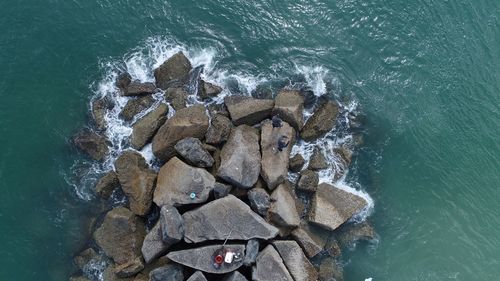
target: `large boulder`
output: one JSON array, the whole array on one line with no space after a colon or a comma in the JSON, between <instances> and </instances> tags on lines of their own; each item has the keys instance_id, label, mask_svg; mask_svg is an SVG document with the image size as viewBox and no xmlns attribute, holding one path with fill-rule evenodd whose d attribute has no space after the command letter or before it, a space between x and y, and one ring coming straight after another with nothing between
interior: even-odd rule
<instances>
[{"instance_id":1,"label":"large boulder","mask_svg":"<svg viewBox=\"0 0 500 281\"><path fill-rule=\"evenodd\" d=\"M183 216L185 224L185 241L191 243L197 243L209 240L248 240L254 238L264 239L268 240L277 236L278 232L277 228L269 224L261 217L252 211L249 206L231 194L220 199L208 203L195 210L184 213Z\"/></svg>"},{"instance_id":2,"label":"large boulder","mask_svg":"<svg viewBox=\"0 0 500 281\"><path fill-rule=\"evenodd\" d=\"M376 234L374 229L371 224L365 221L361 223L345 224L338 228L335 233L339 243L343 247L349 247L353 246L356 242L361 241L368 241L372 240L376 238Z\"/></svg>"},{"instance_id":3,"label":"large boulder","mask_svg":"<svg viewBox=\"0 0 500 281\"><path fill-rule=\"evenodd\" d=\"M162 240L166 243L172 245L182 240L184 236L184 222L182 217L179 212L175 207L166 205L161 207L160 214L160 219L159 221L161 225L162 236Z\"/></svg>"},{"instance_id":4,"label":"large boulder","mask_svg":"<svg viewBox=\"0 0 500 281\"><path fill-rule=\"evenodd\" d=\"M135 116L141 112L149 108L154 104L155 100L153 96L149 95L145 96L142 96L128 100L126 104L123 108L119 114L119 117L126 121L132 121Z\"/></svg>"},{"instance_id":5,"label":"large boulder","mask_svg":"<svg viewBox=\"0 0 500 281\"><path fill-rule=\"evenodd\" d=\"M117 175L115 171L110 171L107 173L99 179L95 186L95 191L100 197L104 199L108 199L116 188L120 187L120 183L118 179Z\"/></svg>"},{"instance_id":6,"label":"large boulder","mask_svg":"<svg viewBox=\"0 0 500 281\"><path fill-rule=\"evenodd\" d=\"M201 271L196 271L195 273L190 276L187 280L188 281L207 281L207 280Z\"/></svg>"},{"instance_id":7,"label":"large boulder","mask_svg":"<svg viewBox=\"0 0 500 281\"><path fill-rule=\"evenodd\" d=\"M176 157L174 157L167 162L159 171L157 183L154 193L154 202L159 206L167 205L176 206L180 206L188 204L201 203L205 202L208 198L210 193L213 189L215 184L215 178L208 172L205 169L193 167L183 162Z\"/></svg>"},{"instance_id":8,"label":"large boulder","mask_svg":"<svg viewBox=\"0 0 500 281\"><path fill-rule=\"evenodd\" d=\"M231 244L227 245L214 245L185 250L175 251L168 253L166 257L175 262L194 269L209 273L222 274L236 270L243 265L243 258L245 250L245 245L239 244ZM214 256L221 254L225 260L228 252L234 253L234 255L230 262L224 262L218 266L214 266Z\"/></svg>"},{"instance_id":9,"label":"large boulder","mask_svg":"<svg viewBox=\"0 0 500 281\"><path fill-rule=\"evenodd\" d=\"M178 154L190 164L199 167L207 168L208 167L212 167L214 163L214 159L213 158L208 151L204 148L202 143L199 139L190 137L180 140L174 147Z\"/></svg>"},{"instance_id":10,"label":"large boulder","mask_svg":"<svg viewBox=\"0 0 500 281\"><path fill-rule=\"evenodd\" d=\"M315 192L318 184L319 182L319 174L311 170L305 170L300 173L300 178L297 184L297 190L307 192Z\"/></svg>"},{"instance_id":11,"label":"large boulder","mask_svg":"<svg viewBox=\"0 0 500 281\"><path fill-rule=\"evenodd\" d=\"M123 90L131 83L132 79L131 75L130 74L126 72L121 72L123 73L118 74L115 83L115 85L118 89Z\"/></svg>"},{"instance_id":12,"label":"large boulder","mask_svg":"<svg viewBox=\"0 0 500 281\"><path fill-rule=\"evenodd\" d=\"M308 141L312 141L318 138L323 136L327 133L332 130L335 125L337 117L339 110L338 104L332 101L328 101L317 108L313 115L308 119L302 130L300 134L302 139Z\"/></svg>"},{"instance_id":13,"label":"large boulder","mask_svg":"<svg viewBox=\"0 0 500 281\"><path fill-rule=\"evenodd\" d=\"M161 65L158 68L154 70L154 74L156 82L156 86L164 90L170 87L175 86L180 86L184 84L187 79L192 67L190 62L182 52L178 52L168 59Z\"/></svg>"},{"instance_id":14,"label":"large boulder","mask_svg":"<svg viewBox=\"0 0 500 281\"><path fill-rule=\"evenodd\" d=\"M290 158L289 163L289 168L290 172L296 173L300 172L305 164L305 160L301 154L297 154Z\"/></svg>"},{"instance_id":15,"label":"large boulder","mask_svg":"<svg viewBox=\"0 0 500 281\"><path fill-rule=\"evenodd\" d=\"M132 133L130 142L132 147L138 150L142 149L147 143L149 143L157 131L165 122L167 118L168 109L167 105L162 103L155 109L147 114L135 123L132 127Z\"/></svg>"},{"instance_id":16,"label":"large boulder","mask_svg":"<svg viewBox=\"0 0 500 281\"><path fill-rule=\"evenodd\" d=\"M259 255L256 260L256 264L253 268L252 273L252 281L294 281L288 270L284 264L282 259L279 254L272 245L268 245Z\"/></svg>"},{"instance_id":17,"label":"large boulder","mask_svg":"<svg viewBox=\"0 0 500 281\"><path fill-rule=\"evenodd\" d=\"M232 130L228 140L222 149L221 154L221 164L218 170L218 176L224 180L238 187L248 189L252 187L257 181L259 176L261 163L261 157L259 143L259 135L256 129L253 128L246 125L241 125Z\"/></svg>"},{"instance_id":18,"label":"large boulder","mask_svg":"<svg viewBox=\"0 0 500 281\"><path fill-rule=\"evenodd\" d=\"M293 90L281 89L275 99L275 106L273 112L274 115L278 115L281 119L289 124L293 127L298 131L300 131L303 125L304 96L297 90Z\"/></svg>"},{"instance_id":19,"label":"large boulder","mask_svg":"<svg viewBox=\"0 0 500 281\"><path fill-rule=\"evenodd\" d=\"M294 229L291 233L291 235L298 243L302 248L305 254L310 258L314 257L322 251L325 247L332 233L318 226L307 223L302 223L298 228Z\"/></svg>"},{"instance_id":20,"label":"large boulder","mask_svg":"<svg viewBox=\"0 0 500 281\"><path fill-rule=\"evenodd\" d=\"M244 96L227 96L224 100L226 106L230 114L232 120L234 124L238 126L243 124L250 125L254 125L259 123L263 120L270 117L274 106L274 101L272 100L255 99L255 98Z\"/></svg>"},{"instance_id":21,"label":"large boulder","mask_svg":"<svg viewBox=\"0 0 500 281\"><path fill-rule=\"evenodd\" d=\"M89 156L93 159L99 161L103 161L108 153L109 152L108 143L106 138L91 131L87 130L83 130L74 136L73 141L75 145L79 150L83 152Z\"/></svg>"},{"instance_id":22,"label":"large boulder","mask_svg":"<svg viewBox=\"0 0 500 281\"><path fill-rule=\"evenodd\" d=\"M362 198L354 194L332 186L323 182L318 187L313 199L311 208L308 215L308 220L330 230L334 230L348 220L354 215L358 213L367 206L367 202Z\"/></svg>"},{"instance_id":23,"label":"large boulder","mask_svg":"<svg viewBox=\"0 0 500 281\"><path fill-rule=\"evenodd\" d=\"M277 241L271 242L276 249L280 255L283 260L285 265L295 281L309 281L318 279L318 274L316 270L301 249L297 242L288 240L289 241Z\"/></svg>"},{"instance_id":24,"label":"large boulder","mask_svg":"<svg viewBox=\"0 0 500 281\"><path fill-rule=\"evenodd\" d=\"M142 245L141 251L145 261L148 264L165 252L171 245L163 242L162 235L162 231L160 222L157 222L155 225L147 234Z\"/></svg>"},{"instance_id":25,"label":"large boulder","mask_svg":"<svg viewBox=\"0 0 500 281\"><path fill-rule=\"evenodd\" d=\"M153 270L149 273L149 280L152 281L182 281L184 280L183 269L181 265L175 264L167 264L167 265L157 268Z\"/></svg>"},{"instance_id":26,"label":"large boulder","mask_svg":"<svg viewBox=\"0 0 500 281\"><path fill-rule=\"evenodd\" d=\"M231 132L233 126L229 118L220 114L216 114L212 117L211 122L205 137L206 139L206 143L211 144L217 145L226 142Z\"/></svg>"},{"instance_id":27,"label":"large boulder","mask_svg":"<svg viewBox=\"0 0 500 281\"><path fill-rule=\"evenodd\" d=\"M273 127L272 120L266 120L261 123L261 148L262 152L261 169L261 175L269 189L273 190L277 186L285 181L287 177L288 171L290 153L295 139L295 131L288 123L282 122L282 127ZM288 142L288 145L281 152L278 148L278 143L280 139Z\"/></svg>"},{"instance_id":28,"label":"large boulder","mask_svg":"<svg viewBox=\"0 0 500 281\"><path fill-rule=\"evenodd\" d=\"M286 184L282 184L276 188L271 195L271 199L272 203L269 210L269 219L275 224L281 227L286 227L291 228L298 227L300 223L300 218L296 207L295 200L290 190Z\"/></svg>"},{"instance_id":29,"label":"large boulder","mask_svg":"<svg viewBox=\"0 0 500 281\"><path fill-rule=\"evenodd\" d=\"M201 81L198 93L199 96L202 100L211 98L215 97L220 93L222 92L222 88L221 87L211 83L201 80Z\"/></svg>"},{"instance_id":30,"label":"large boulder","mask_svg":"<svg viewBox=\"0 0 500 281\"><path fill-rule=\"evenodd\" d=\"M165 92L165 100L171 104L175 111L185 108L186 108L186 104L189 94L184 88L180 88L178 87L176 88L168 88Z\"/></svg>"},{"instance_id":31,"label":"large boulder","mask_svg":"<svg viewBox=\"0 0 500 281\"><path fill-rule=\"evenodd\" d=\"M150 169L142 155L135 151L127 150L115 161L115 169L123 191L128 196L131 211L138 215L143 216L148 214L152 204L153 193L157 175L154 171Z\"/></svg>"},{"instance_id":32,"label":"large boulder","mask_svg":"<svg viewBox=\"0 0 500 281\"><path fill-rule=\"evenodd\" d=\"M209 122L208 117L205 112L205 107L201 105L194 106L182 109L176 112L174 116L167 120L154 137L152 143L153 154L161 160L164 161L168 161L175 153L174 145L180 140L187 137L193 137L201 139L203 138L208 128Z\"/></svg>"},{"instance_id":33,"label":"large boulder","mask_svg":"<svg viewBox=\"0 0 500 281\"><path fill-rule=\"evenodd\" d=\"M139 217L135 215L129 210L123 207L120 207L113 209L107 213L101 226L93 234L94 239L99 247L111 258L118 264L124 264L132 261L141 256L141 248L145 234L145 228L144 224Z\"/></svg>"},{"instance_id":34,"label":"large boulder","mask_svg":"<svg viewBox=\"0 0 500 281\"><path fill-rule=\"evenodd\" d=\"M148 95L152 94L156 92L156 86L152 83L148 83L150 82L143 83L136 81L132 81L125 89L125 90L121 92L123 96L133 96L144 95Z\"/></svg>"},{"instance_id":35,"label":"large boulder","mask_svg":"<svg viewBox=\"0 0 500 281\"><path fill-rule=\"evenodd\" d=\"M308 169L316 171L325 169L329 167L327 160L323 152L320 148L316 147L315 147L309 161Z\"/></svg>"},{"instance_id":36,"label":"large boulder","mask_svg":"<svg viewBox=\"0 0 500 281\"><path fill-rule=\"evenodd\" d=\"M248 197L252 210L263 216L266 216L271 205L271 198L265 189L260 187L255 187L248 191Z\"/></svg>"}]
</instances>

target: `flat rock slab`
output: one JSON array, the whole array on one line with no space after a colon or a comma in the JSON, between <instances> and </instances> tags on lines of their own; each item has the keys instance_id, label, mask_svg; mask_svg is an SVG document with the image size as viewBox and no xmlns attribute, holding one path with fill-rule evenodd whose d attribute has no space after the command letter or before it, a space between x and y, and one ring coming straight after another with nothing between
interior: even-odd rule
<instances>
[{"instance_id":1,"label":"flat rock slab","mask_svg":"<svg viewBox=\"0 0 500 281\"><path fill-rule=\"evenodd\" d=\"M167 105L162 103L158 107L147 114L135 123L132 127L132 133L130 141L132 147L139 150L143 148L146 144L150 142L157 131L164 123L167 119L168 107Z\"/></svg>"},{"instance_id":2,"label":"flat rock slab","mask_svg":"<svg viewBox=\"0 0 500 281\"><path fill-rule=\"evenodd\" d=\"M312 205L308 217L309 221L313 222L329 230L334 230L348 220L354 215L359 212L367 206L367 202L362 198L356 195L322 182L318 187L313 199Z\"/></svg>"},{"instance_id":3,"label":"flat rock slab","mask_svg":"<svg viewBox=\"0 0 500 281\"><path fill-rule=\"evenodd\" d=\"M235 125L239 125L246 124L251 126L259 123L270 116L274 106L274 100L256 99L251 97L243 96L229 96L224 99L224 102L230 114L232 120Z\"/></svg>"},{"instance_id":4,"label":"flat rock slab","mask_svg":"<svg viewBox=\"0 0 500 281\"><path fill-rule=\"evenodd\" d=\"M282 259L279 254L272 245L268 245L259 255L257 258L256 264L252 270L252 281L294 281L288 270L284 264Z\"/></svg>"},{"instance_id":5,"label":"flat rock slab","mask_svg":"<svg viewBox=\"0 0 500 281\"><path fill-rule=\"evenodd\" d=\"M277 236L279 230L268 223L261 217L252 211L249 206L239 199L232 195L229 195L220 199L210 202L195 210L183 214L185 225L185 241L189 243L196 243L211 240L248 240L254 238L269 240Z\"/></svg>"},{"instance_id":6,"label":"flat rock slab","mask_svg":"<svg viewBox=\"0 0 500 281\"><path fill-rule=\"evenodd\" d=\"M309 281L318 279L318 274L316 270L305 255L300 247L297 242L288 240L289 241L276 241L272 242L272 243L282 258L285 265L295 281Z\"/></svg>"},{"instance_id":7,"label":"flat rock slab","mask_svg":"<svg viewBox=\"0 0 500 281\"><path fill-rule=\"evenodd\" d=\"M224 245L224 247L220 245L207 246L193 249L170 252L167 256L170 260L188 267L209 273L222 274L236 270L243 265L243 258L245 250L245 245L240 244ZM216 255L220 253L225 259L227 250L240 255L240 259L235 259L230 263L223 262L219 267L216 267L214 259Z\"/></svg>"}]
</instances>

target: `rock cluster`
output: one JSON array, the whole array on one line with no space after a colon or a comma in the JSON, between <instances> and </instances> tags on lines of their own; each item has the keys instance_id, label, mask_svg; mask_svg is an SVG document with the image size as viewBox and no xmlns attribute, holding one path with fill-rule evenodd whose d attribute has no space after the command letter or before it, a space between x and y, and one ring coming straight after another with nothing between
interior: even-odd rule
<instances>
[{"instance_id":1,"label":"rock cluster","mask_svg":"<svg viewBox=\"0 0 500 281\"><path fill-rule=\"evenodd\" d=\"M97 220L93 238L98 248L86 250L75 259L80 269L101 251L112 261L103 275L105 280L175 280L276 281L341 280L337 271L325 269L340 255L339 238L343 245L348 245L351 239L368 239L374 236L373 229L366 225L350 228L349 220L368 205L363 198L326 183L320 183L318 171L330 168L325 155L328 151L317 148L313 158L306 161L300 153L291 157L292 146L299 140L311 141L323 136L334 128L339 108L336 102L329 101L319 106L309 120L304 120L304 96L300 90L286 89L280 90L275 99L260 99L244 96L227 96L221 106L187 105L187 86L193 67L181 51L170 58L154 71L155 83L142 83L125 74L119 76L116 85L124 97L132 96L120 115L126 122L133 122L129 147L139 150L150 143L160 170L151 168L140 153L131 149L123 151L114 164L114 171L109 171L98 181L95 192L106 201L116 189L121 189L127 200L124 206L114 207L105 214L103 220ZM108 152L108 142L97 133L86 131L75 136L76 146L98 162L104 160ZM200 80L197 96L200 100L211 99L223 91L222 87ZM169 107L164 102L152 102L151 93L165 92L165 99L176 111L171 117L167 117ZM351 162L352 152L344 147L330 153L344 160L345 168ZM108 107L102 100L93 112L95 118L101 118ZM136 115L147 109L151 110L136 121ZM298 181L290 182L290 174L294 174ZM105 124L96 120L100 130Z\"/></svg>"}]
</instances>

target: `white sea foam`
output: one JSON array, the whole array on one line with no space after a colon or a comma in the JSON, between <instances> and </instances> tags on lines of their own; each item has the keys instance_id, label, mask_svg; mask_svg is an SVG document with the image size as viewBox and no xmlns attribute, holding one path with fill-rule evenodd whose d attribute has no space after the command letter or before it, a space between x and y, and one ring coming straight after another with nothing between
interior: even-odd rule
<instances>
[{"instance_id":1,"label":"white sea foam","mask_svg":"<svg viewBox=\"0 0 500 281\"><path fill-rule=\"evenodd\" d=\"M309 66L299 65L295 65L296 70L299 74L303 75L306 80L308 85L316 96L321 96L327 93L326 83L327 75L329 73L328 69L327 69L322 66Z\"/></svg>"}]
</instances>

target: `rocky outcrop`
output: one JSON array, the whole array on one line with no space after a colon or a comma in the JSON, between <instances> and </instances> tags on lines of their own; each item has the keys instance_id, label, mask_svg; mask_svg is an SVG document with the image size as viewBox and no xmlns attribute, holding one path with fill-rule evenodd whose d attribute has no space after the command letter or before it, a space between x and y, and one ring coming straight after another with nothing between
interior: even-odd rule
<instances>
[{"instance_id":1,"label":"rocky outcrop","mask_svg":"<svg viewBox=\"0 0 500 281\"><path fill-rule=\"evenodd\" d=\"M266 216L271 205L271 198L265 189L259 187L255 187L248 192L248 197L252 210L263 216Z\"/></svg>"},{"instance_id":2,"label":"rocky outcrop","mask_svg":"<svg viewBox=\"0 0 500 281\"><path fill-rule=\"evenodd\" d=\"M236 270L243 265L243 257L245 250L245 245L237 244L231 244L229 245L218 245L206 246L193 249L170 252L167 256L170 260L188 267L208 273L221 274L227 273ZM220 254L224 260L220 265L214 267L215 260L215 256ZM225 261L228 252L235 254L229 263Z\"/></svg>"},{"instance_id":3,"label":"rocky outcrop","mask_svg":"<svg viewBox=\"0 0 500 281\"><path fill-rule=\"evenodd\" d=\"M271 120L266 120L261 123L261 148L262 152L261 169L261 175L269 189L273 190L277 186L285 181L288 173L289 159L290 154L295 138L295 131L288 123L282 122L282 127L274 127ZM284 148L280 148L278 143L284 139L289 144Z\"/></svg>"},{"instance_id":4,"label":"rocky outcrop","mask_svg":"<svg viewBox=\"0 0 500 281\"><path fill-rule=\"evenodd\" d=\"M218 170L218 176L229 183L241 188L249 189L256 183L260 172L261 159L259 143L259 136L257 130L246 125L241 125L232 130L231 134L227 142L222 149L221 154L221 164Z\"/></svg>"},{"instance_id":5,"label":"rocky outcrop","mask_svg":"<svg viewBox=\"0 0 500 281\"><path fill-rule=\"evenodd\" d=\"M268 223L261 217L255 213L242 201L231 195L226 196L226 197L210 202L195 210L184 213L183 217L185 224L185 241L191 243L197 243L209 240L248 240L253 238L266 239L273 239L278 233L278 229Z\"/></svg>"},{"instance_id":6,"label":"rocky outcrop","mask_svg":"<svg viewBox=\"0 0 500 281\"><path fill-rule=\"evenodd\" d=\"M106 138L88 130L83 130L74 136L73 141L76 147L81 151L95 160L100 161L104 160L109 151L108 142Z\"/></svg>"},{"instance_id":7,"label":"rocky outcrop","mask_svg":"<svg viewBox=\"0 0 500 281\"><path fill-rule=\"evenodd\" d=\"M144 95L148 95L152 94L156 92L156 86L152 83L147 83L149 82L143 83L135 81L132 81L122 92L123 97L124 96L133 96Z\"/></svg>"},{"instance_id":8,"label":"rocky outcrop","mask_svg":"<svg viewBox=\"0 0 500 281\"><path fill-rule=\"evenodd\" d=\"M117 175L115 171L110 171L107 173L99 179L95 186L95 191L97 195L104 199L108 199L116 188L120 187L120 183L118 179Z\"/></svg>"},{"instance_id":9,"label":"rocky outcrop","mask_svg":"<svg viewBox=\"0 0 500 281\"><path fill-rule=\"evenodd\" d=\"M252 281L293 281L292 277L284 264L282 259L278 253L273 247L272 245L268 245L259 255L257 258L256 263L252 270Z\"/></svg>"},{"instance_id":10,"label":"rocky outcrop","mask_svg":"<svg viewBox=\"0 0 500 281\"><path fill-rule=\"evenodd\" d=\"M349 219L354 215L366 207L367 203L364 199L356 195L332 186L325 183L319 185L313 198L312 205L308 217L309 221L313 222L329 230L334 230Z\"/></svg>"},{"instance_id":11,"label":"rocky outcrop","mask_svg":"<svg viewBox=\"0 0 500 281\"><path fill-rule=\"evenodd\" d=\"M188 75L192 68L192 66L190 62L182 52L178 52L168 59L154 71L156 86L164 90L170 87L175 86L182 86L188 78Z\"/></svg>"},{"instance_id":12,"label":"rocky outcrop","mask_svg":"<svg viewBox=\"0 0 500 281\"><path fill-rule=\"evenodd\" d=\"M231 132L233 126L229 118L223 115L219 114L215 114L212 119L209 127L205 137L206 139L206 143L211 144L217 145L226 142Z\"/></svg>"},{"instance_id":13,"label":"rocky outcrop","mask_svg":"<svg viewBox=\"0 0 500 281\"><path fill-rule=\"evenodd\" d=\"M201 99L203 100L215 97L222 92L222 88L221 87L205 81L201 80L200 86L198 94Z\"/></svg>"},{"instance_id":14,"label":"rocky outcrop","mask_svg":"<svg viewBox=\"0 0 500 281\"><path fill-rule=\"evenodd\" d=\"M151 207L153 194L156 178L156 173L150 169L145 160L138 152L129 150L124 152L115 162L115 167L118 178L124 192L128 196L131 211L138 215L143 216L148 214Z\"/></svg>"},{"instance_id":15,"label":"rocky outcrop","mask_svg":"<svg viewBox=\"0 0 500 281\"><path fill-rule=\"evenodd\" d=\"M205 113L205 109L203 105L197 105L177 111L174 116L167 120L163 126L158 131L153 139L152 146L153 154L161 160L164 161L168 161L175 153L174 145L180 140L187 137L192 137L202 139L204 136L208 128L208 117Z\"/></svg>"},{"instance_id":16,"label":"rocky outcrop","mask_svg":"<svg viewBox=\"0 0 500 281\"><path fill-rule=\"evenodd\" d=\"M167 265L155 269L150 272L149 276L149 280L152 281L182 281L184 280L183 269L181 265L175 264L167 264Z\"/></svg>"},{"instance_id":17,"label":"rocky outcrop","mask_svg":"<svg viewBox=\"0 0 500 281\"><path fill-rule=\"evenodd\" d=\"M300 247L297 242L288 240L289 241L277 241L271 242L276 249L283 260L283 262L295 281L309 281L318 279L318 274L316 270L305 255Z\"/></svg>"},{"instance_id":18,"label":"rocky outcrop","mask_svg":"<svg viewBox=\"0 0 500 281\"><path fill-rule=\"evenodd\" d=\"M238 126L244 124L252 126L259 123L263 120L270 117L274 106L274 100L267 100L257 99L245 96L229 96L224 99L224 102L230 114L233 123Z\"/></svg>"},{"instance_id":19,"label":"rocky outcrop","mask_svg":"<svg viewBox=\"0 0 500 281\"><path fill-rule=\"evenodd\" d=\"M297 154L290 158L289 163L289 168L290 172L296 173L300 172L305 164L305 160L301 154Z\"/></svg>"},{"instance_id":20,"label":"rocky outcrop","mask_svg":"<svg viewBox=\"0 0 500 281\"><path fill-rule=\"evenodd\" d=\"M315 192L317 188L317 186L319 182L319 175L315 172L311 170L305 170L300 173L300 178L297 184L297 190L298 190L306 192Z\"/></svg>"},{"instance_id":21,"label":"rocky outcrop","mask_svg":"<svg viewBox=\"0 0 500 281\"><path fill-rule=\"evenodd\" d=\"M113 209L107 213L102 224L94 233L94 239L99 247L111 258L118 264L124 264L133 261L141 255L141 248L145 233L145 226L139 217L135 215L129 210L123 207L119 207L114 209Z\"/></svg>"},{"instance_id":22,"label":"rocky outcrop","mask_svg":"<svg viewBox=\"0 0 500 281\"><path fill-rule=\"evenodd\" d=\"M187 91L183 88L168 88L165 92L165 100L171 104L175 111L185 108L186 108L186 103L189 95Z\"/></svg>"},{"instance_id":23,"label":"rocky outcrop","mask_svg":"<svg viewBox=\"0 0 500 281\"><path fill-rule=\"evenodd\" d=\"M195 272L195 273L190 276L187 280L188 281L207 281L207 280L203 274L202 272L198 271Z\"/></svg>"},{"instance_id":24,"label":"rocky outcrop","mask_svg":"<svg viewBox=\"0 0 500 281\"><path fill-rule=\"evenodd\" d=\"M279 226L283 227L287 227L291 228L299 226L300 222L300 218L297 211L295 200L292 195L288 187L284 183L275 189L271 196L272 203L269 212L269 217L272 222Z\"/></svg>"},{"instance_id":25,"label":"rocky outcrop","mask_svg":"<svg viewBox=\"0 0 500 281\"><path fill-rule=\"evenodd\" d=\"M192 165L205 168L213 166L214 162L213 158L208 151L204 148L202 143L199 139L190 137L191 138L186 138L179 141L174 147L178 154L187 162Z\"/></svg>"},{"instance_id":26,"label":"rocky outcrop","mask_svg":"<svg viewBox=\"0 0 500 281\"><path fill-rule=\"evenodd\" d=\"M223 280L224 281L248 281L245 277L245 276L238 272L239 271L234 271L226 276Z\"/></svg>"},{"instance_id":27,"label":"rocky outcrop","mask_svg":"<svg viewBox=\"0 0 500 281\"><path fill-rule=\"evenodd\" d=\"M303 119L304 99L303 95L297 90L289 90L283 89L277 94L275 101L275 106L273 111L273 115L278 115L281 119L289 124L293 127L298 131L302 130L303 123Z\"/></svg>"},{"instance_id":28,"label":"rocky outcrop","mask_svg":"<svg viewBox=\"0 0 500 281\"><path fill-rule=\"evenodd\" d=\"M215 184L215 178L208 172L205 169L193 167L183 162L176 157L174 157L163 166L161 168L159 172L156 188L154 192L154 202L159 206L167 205L176 206L180 206L188 204L202 203L206 201Z\"/></svg>"},{"instance_id":29,"label":"rocky outcrop","mask_svg":"<svg viewBox=\"0 0 500 281\"><path fill-rule=\"evenodd\" d=\"M142 149L146 144L150 142L155 134L158 130L165 122L167 118L168 109L167 105L162 103L155 109L147 114L139 120L132 126L131 145L134 148L138 150Z\"/></svg>"},{"instance_id":30,"label":"rocky outcrop","mask_svg":"<svg viewBox=\"0 0 500 281\"><path fill-rule=\"evenodd\" d=\"M308 119L302 130L300 134L302 139L306 141L311 141L315 140L320 137L324 136L327 132L331 131L335 125L337 117L339 110L338 105L332 101L328 101L317 108L313 115Z\"/></svg>"},{"instance_id":31,"label":"rocky outcrop","mask_svg":"<svg viewBox=\"0 0 500 281\"><path fill-rule=\"evenodd\" d=\"M126 121L132 121L135 116L141 112L142 112L149 108L154 104L155 100L152 95L146 95L148 96L143 96L135 98L128 100L126 104L123 108L121 112L119 113L119 117Z\"/></svg>"}]
</instances>

